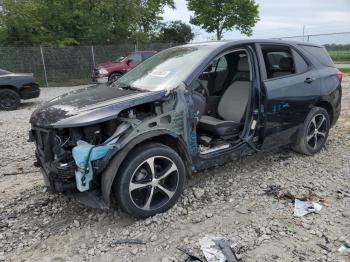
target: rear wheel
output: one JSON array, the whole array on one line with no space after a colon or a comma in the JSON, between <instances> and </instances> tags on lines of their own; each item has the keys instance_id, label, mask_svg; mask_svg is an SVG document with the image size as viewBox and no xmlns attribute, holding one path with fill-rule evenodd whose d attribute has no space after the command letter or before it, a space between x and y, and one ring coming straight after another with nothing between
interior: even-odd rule
<instances>
[{"instance_id":1,"label":"rear wheel","mask_svg":"<svg viewBox=\"0 0 350 262\"><path fill-rule=\"evenodd\" d=\"M138 218L145 218L167 210L174 205L182 193L186 177L186 171L185 166L180 156L172 149L164 145L156 143L150 143L138 148L140 150L134 150L127 158L124 162L119 172L117 181L114 185L114 193L122 209L131 215Z\"/></svg>"},{"instance_id":2,"label":"rear wheel","mask_svg":"<svg viewBox=\"0 0 350 262\"><path fill-rule=\"evenodd\" d=\"M322 108L316 107L311 110L306 119L303 126L300 131L297 143L295 147L295 150L300 153L307 155L312 155L318 153L323 147L328 137L330 126L330 121L328 112Z\"/></svg>"},{"instance_id":3,"label":"rear wheel","mask_svg":"<svg viewBox=\"0 0 350 262\"><path fill-rule=\"evenodd\" d=\"M20 103L20 97L17 92L14 91L10 89L3 89L1 90L0 91L0 110L6 110L8 111L17 109Z\"/></svg>"}]
</instances>

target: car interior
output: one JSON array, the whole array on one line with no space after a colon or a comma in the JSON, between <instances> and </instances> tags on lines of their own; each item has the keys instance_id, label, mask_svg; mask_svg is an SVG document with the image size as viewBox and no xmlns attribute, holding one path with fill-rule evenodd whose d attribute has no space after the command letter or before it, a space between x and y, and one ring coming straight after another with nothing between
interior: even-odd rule
<instances>
[{"instance_id":1,"label":"car interior","mask_svg":"<svg viewBox=\"0 0 350 262\"><path fill-rule=\"evenodd\" d=\"M286 76L295 73L295 68L293 56L291 52L290 48L283 46L272 46L266 45L262 47L262 51L265 63L266 70L268 79Z\"/></svg>"},{"instance_id":2,"label":"car interior","mask_svg":"<svg viewBox=\"0 0 350 262\"><path fill-rule=\"evenodd\" d=\"M229 52L214 60L192 84L193 98L196 112L198 117L197 131L198 142L201 154L205 154L230 147L239 141L239 136L243 130L247 108L251 92L250 83L251 77L250 66L247 54L245 50L238 50Z\"/></svg>"}]
</instances>

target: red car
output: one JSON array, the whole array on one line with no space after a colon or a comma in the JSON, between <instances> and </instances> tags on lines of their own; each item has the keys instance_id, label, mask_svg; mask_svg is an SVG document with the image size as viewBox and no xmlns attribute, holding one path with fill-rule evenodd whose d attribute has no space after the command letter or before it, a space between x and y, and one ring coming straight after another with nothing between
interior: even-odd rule
<instances>
[{"instance_id":1,"label":"red car","mask_svg":"<svg viewBox=\"0 0 350 262\"><path fill-rule=\"evenodd\" d=\"M127 72L135 67L139 64L152 56L158 52L155 51L138 51L129 53L126 57L122 57L114 62L109 62L102 64L97 65L94 69L92 73L92 81L99 83L105 83L109 81L114 81Z\"/></svg>"}]
</instances>

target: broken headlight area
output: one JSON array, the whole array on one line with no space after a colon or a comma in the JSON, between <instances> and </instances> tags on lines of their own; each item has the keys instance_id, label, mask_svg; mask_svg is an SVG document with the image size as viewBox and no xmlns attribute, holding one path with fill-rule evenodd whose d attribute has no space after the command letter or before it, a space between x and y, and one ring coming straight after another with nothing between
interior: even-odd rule
<instances>
[{"instance_id":1,"label":"broken headlight area","mask_svg":"<svg viewBox=\"0 0 350 262\"><path fill-rule=\"evenodd\" d=\"M101 174L105 166L103 159L110 150L116 146L119 138L132 126L127 122L116 120L112 120L104 123L84 127L57 129L46 129L33 127L30 135L30 139L35 141L36 145L36 154L37 160L36 165L42 169L45 178L46 184L53 192L61 192L72 191L77 189L81 192L91 189L99 185L99 174Z\"/></svg>"}]
</instances>

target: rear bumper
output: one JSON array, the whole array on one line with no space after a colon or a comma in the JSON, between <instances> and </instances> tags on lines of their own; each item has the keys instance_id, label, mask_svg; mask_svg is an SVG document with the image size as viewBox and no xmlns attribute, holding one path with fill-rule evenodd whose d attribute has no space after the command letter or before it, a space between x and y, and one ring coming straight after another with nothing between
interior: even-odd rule
<instances>
[{"instance_id":1,"label":"rear bumper","mask_svg":"<svg viewBox=\"0 0 350 262\"><path fill-rule=\"evenodd\" d=\"M20 92L21 99L23 99L23 100L36 98L40 96L40 90L38 85L34 86L32 88L22 89Z\"/></svg>"}]
</instances>

